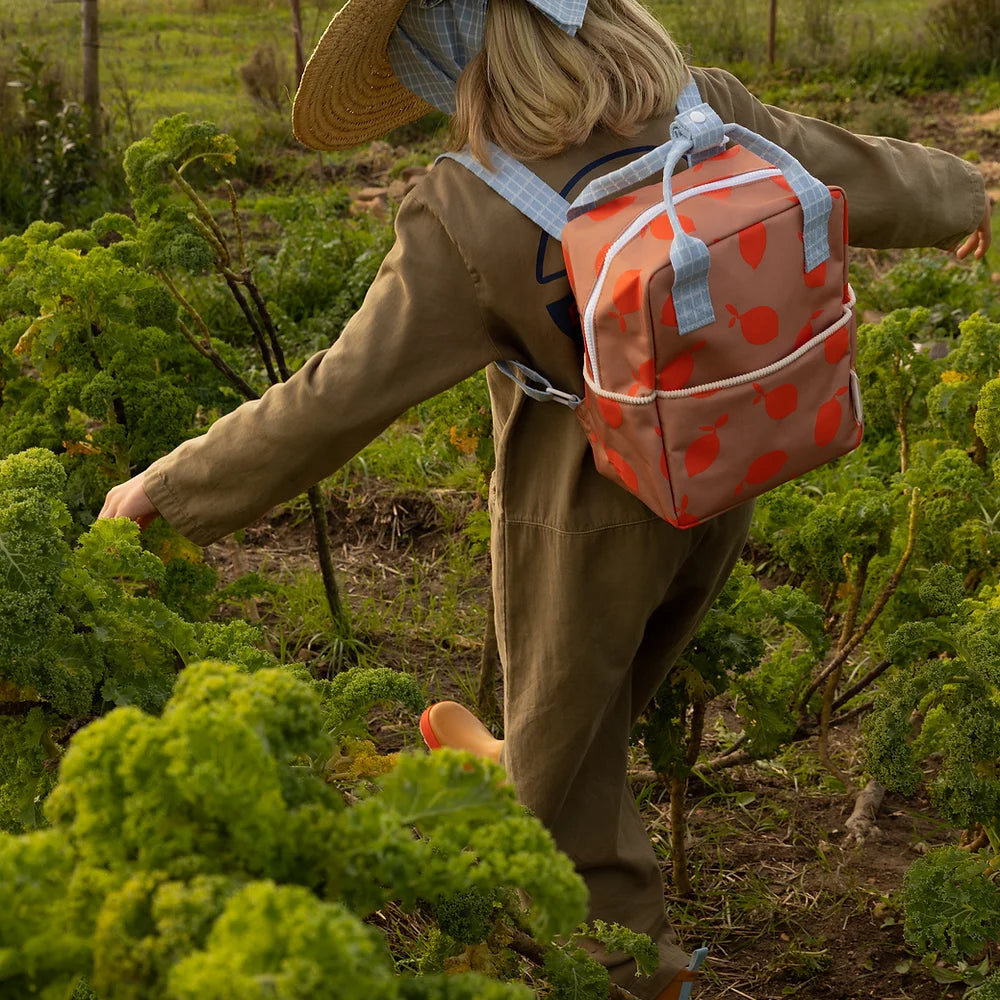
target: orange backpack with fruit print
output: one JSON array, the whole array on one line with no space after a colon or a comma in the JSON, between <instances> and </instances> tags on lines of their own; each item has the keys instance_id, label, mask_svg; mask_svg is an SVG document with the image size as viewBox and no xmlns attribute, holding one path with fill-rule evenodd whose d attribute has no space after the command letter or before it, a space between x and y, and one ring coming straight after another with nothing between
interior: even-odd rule
<instances>
[{"instance_id":1,"label":"orange backpack with fruit print","mask_svg":"<svg viewBox=\"0 0 1000 1000\"><path fill-rule=\"evenodd\" d=\"M451 154L560 240L583 328L585 397L558 391L541 375L514 361L499 366L536 399L553 399L573 407L588 436L598 469L633 493L662 518L680 528L690 527L849 451L860 443L863 426L859 385L855 371L855 300L847 280L847 209L843 191L823 185L785 151L739 125L722 123L691 82L681 97L669 142L588 186L571 206L519 162L496 149L499 170L490 171L466 154ZM654 183L636 187L654 173L663 175ZM682 155L689 169L673 173Z\"/></svg>"}]
</instances>

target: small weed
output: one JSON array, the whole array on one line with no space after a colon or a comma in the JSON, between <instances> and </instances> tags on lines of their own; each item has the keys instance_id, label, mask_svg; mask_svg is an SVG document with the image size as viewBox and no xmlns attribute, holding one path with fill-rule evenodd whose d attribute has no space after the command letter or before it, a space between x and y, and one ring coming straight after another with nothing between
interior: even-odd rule
<instances>
[{"instance_id":1,"label":"small weed","mask_svg":"<svg viewBox=\"0 0 1000 1000\"><path fill-rule=\"evenodd\" d=\"M792 941L786 952L775 960L775 970L789 977L800 981L809 980L827 970L833 961L829 948L823 946L825 939L821 936L816 938L807 938L800 943Z\"/></svg>"}]
</instances>

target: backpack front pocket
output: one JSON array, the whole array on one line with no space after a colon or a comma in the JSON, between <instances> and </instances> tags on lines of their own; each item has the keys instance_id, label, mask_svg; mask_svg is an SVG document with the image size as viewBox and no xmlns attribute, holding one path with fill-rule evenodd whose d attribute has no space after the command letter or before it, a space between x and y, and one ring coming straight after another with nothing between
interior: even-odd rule
<instances>
[{"instance_id":1,"label":"backpack front pocket","mask_svg":"<svg viewBox=\"0 0 1000 1000\"><path fill-rule=\"evenodd\" d=\"M863 426L860 389L854 369L855 345L855 318L849 304L842 318L784 359L768 367L717 383L657 394L657 408L674 508L688 524L702 521L852 450L860 442Z\"/></svg>"}]
</instances>

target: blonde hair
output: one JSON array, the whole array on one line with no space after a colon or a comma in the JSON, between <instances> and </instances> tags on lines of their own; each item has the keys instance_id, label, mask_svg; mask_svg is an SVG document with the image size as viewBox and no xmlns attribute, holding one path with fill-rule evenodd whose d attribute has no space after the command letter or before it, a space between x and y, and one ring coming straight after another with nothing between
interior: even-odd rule
<instances>
[{"instance_id":1,"label":"blonde hair","mask_svg":"<svg viewBox=\"0 0 1000 1000\"><path fill-rule=\"evenodd\" d=\"M517 158L530 160L554 155L585 141L598 126L625 137L634 135L646 120L672 112L687 76L683 56L664 28L637 0L590 0L582 27L571 37L525 0L489 0L483 48L462 72L456 87L457 108L451 122L450 146L457 149L468 145L475 158L490 165L487 143L491 142Z\"/></svg>"}]
</instances>

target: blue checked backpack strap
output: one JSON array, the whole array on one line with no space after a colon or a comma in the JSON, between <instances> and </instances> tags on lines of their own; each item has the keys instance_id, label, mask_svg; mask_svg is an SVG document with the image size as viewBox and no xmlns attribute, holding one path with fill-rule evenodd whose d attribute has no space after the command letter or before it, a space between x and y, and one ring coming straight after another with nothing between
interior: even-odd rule
<instances>
[{"instance_id":1,"label":"blue checked backpack strap","mask_svg":"<svg viewBox=\"0 0 1000 1000\"><path fill-rule=\"evenodd\" d=\"M454 159L482 180L502 197L556 240L561 241L562 231L567 219L569 203L522 163L496 146L490 145L489 152L495 169L491 171L467 151L445 153L441 158ZM558 401L573 410L581 403L580 397L557 389L547 378L520 362L506 361L497 363L497 368L516 383L529 397L541 401Z\"/></svg>"},{"instance_id":2,"label":"blue checked backpack strap","mask_svg":"<svg viewBox=\"0 0 1000 1000\"><path fill-rule=\"evenodd\" d=\"M493 144L489 144L489 154L496 168L491 170L465 150L445 153L439 159L448 158L456 160L482 180L502 197L556 240L561 241L563 228L567 220L569 203L522 163Z\"/></svg>"}]
</instances>

